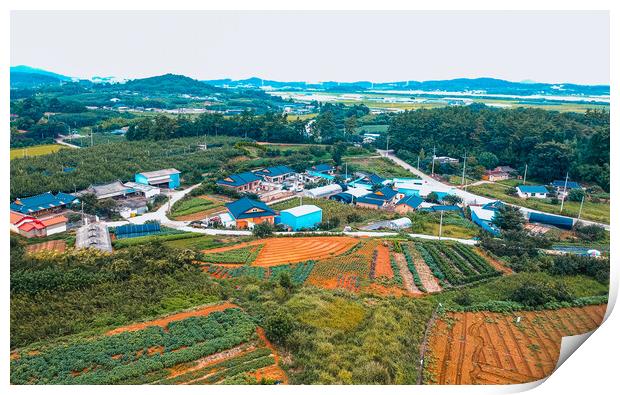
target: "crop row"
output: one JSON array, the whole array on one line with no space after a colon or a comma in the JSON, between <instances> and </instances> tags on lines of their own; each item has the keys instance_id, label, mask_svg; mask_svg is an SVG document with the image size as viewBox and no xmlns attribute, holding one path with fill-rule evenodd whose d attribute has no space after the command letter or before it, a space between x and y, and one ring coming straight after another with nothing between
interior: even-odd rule
<instances>
[{"instance_id":1,"label":"crop row","mask_svg":"<svg viewBox=\"0 0 620 395\"><path fill-rule=\"evenodd\" d=\"M402 277L400 271L400 269L397 264L392 254L390 254L390 264L392 268L394 275L393 279L397 284L402 285Z\"/></svg>"},{"instance_id":2,"label":"crop row","mask_svg":"<svg viewBox=\"0 0 620 395\"><path fill-rule=\"evenodd\" d=\"M419 251L422 258L431 270L433 274L439 281L440 285L444 286L447 276L442 272L443 267L440 267L440 263L434 258L436 254L432 254L422 243L416 243L415 246L418 251Z\"/></svg>"},{"instance_id":3,"label":"crop row","mask_svg":"<svg viewBox=\"0 0 620 395\"><path fill-rule=\"evenodd\" d=\"M216 263L235 263L244 264L253 262L256 258L262 248L262 244L258 246L250 246L226 251L211 253L206 252L201 255L201 259L205 262Z\"/></svg>"},{"instance_id":4,"label":"crop row","mask_svg":"<svg viewBox=\"0 0 620 395\"><path fill-rule=\"evenodd\" d=\"M271 350L268 348L260 348L232 358L231 358L215 364L210 364L198 369L192 370L186 373L167 379L158 382L157 384L179 384L201 379L207 379L210 373L228 373L223 378L229 376L233 376L229 370L238 366L246 366L254 361L271 356Z\"/></svg>"},{"instance_id":5,"label":"crop row","mask_svg":"<svg viewBox=\"0 0 620 395\"><path fill-rule=\"evenodd\" d=\"M413 277L416 287L421 291L425 293L427 292L422 282L418 272L415 266L413 256L412 258L411 246L409 243L402 248L407 264L407 266Z\"/></svg>"},{"instance_id":6,"label":"crop row","mask_svg":"<svg viewBox=\"0 0 620 395\"><path fill-rule=\"evenodd\" d=\"M370 266L369 277L372 280L374 280L376 276L376 269L378 253L378 250L374 249L373 253Z\"/></svg>"},{"instance_id":7,"label":"crop row","mask_svg":"<svg viewBox=\"0 0 620 395\"><path fill-rule=\"evenodd\" d=\"M192 317L185 320L170 323L166 331L160 327L151 327L138 331L125 332L115 335L101 337L94 340L81 340L77 342L44 350L37 354L22 353L19 358L11 361L11 383L16 384L118 384L127 380L179 364L192 361L208 355L228 349L250 340L255 332L255 325L249 316L238 309L228 309L221 312L214 312L205 317Z\"/></svg>"},{"instance_id":8,"label":"crop row","mask_svg":"<svg viewBox=\"0 0 620 395\"><path fill-rule=\"evenodd\" d=\"M216 265L206 264L202 266L207 268L208 273L217 278L234 278L246 276L261 279L265 279L265 269L262 267L247 266L229 267L222 266Z\"/></svg>"},{"instance_id":9,"label":"crop row","mask_svg":"<svg viewBox=\"0 0 620 395\"><path fill-rule=\"evenodd\" d=\"M270 275L270 279L276 279L280 273L284 272L288 272L292 280L295 284L300 284L304 283L312 271L316 263L315 261L306 261L301 263L276 266L271 268Z\"/></svg>"}]
</instances>

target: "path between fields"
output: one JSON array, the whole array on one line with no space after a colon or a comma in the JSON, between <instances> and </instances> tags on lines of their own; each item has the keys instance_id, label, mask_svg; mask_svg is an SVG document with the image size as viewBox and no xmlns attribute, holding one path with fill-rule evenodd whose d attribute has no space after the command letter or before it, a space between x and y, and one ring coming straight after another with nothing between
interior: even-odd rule
<instances>
[{"instance_id":1,"label":"path between fields","mask_svg":"<svg viewBox=\"0 0 620 395\"><path fill-rule=\"evenodd\" d=\"M403 286L412 294L417 295L421 295L422 293L415 285L412 273L408 269L405 257L402 253L394 253L394 258L396 263L399 268L400 273L403 281Z\"/></svg>"},{"instance_id":2,"label":"path between fields","mask_svg":"<svg viewBox=\"0 0 620 395\"><path fill-rule=\"evenodd\" d=\"M378 153L389 159L398 165L421 178L423 180L430 186L440 186L450 188L454 188L455 194L463 199L463 202L469 204L484 204L498 200L474 194L465 190L460 189L448 184L443 183L435 179L399 158L391 152L387 152L384 150L377 150ZM575 221L585 225L598 225L609 231L611 225L582 219L578 221L574 218ZM522 213L526 214L531 213L544 213L544 212L516 205L509 204L520 209Z\"/></svg>"}]
</instances>

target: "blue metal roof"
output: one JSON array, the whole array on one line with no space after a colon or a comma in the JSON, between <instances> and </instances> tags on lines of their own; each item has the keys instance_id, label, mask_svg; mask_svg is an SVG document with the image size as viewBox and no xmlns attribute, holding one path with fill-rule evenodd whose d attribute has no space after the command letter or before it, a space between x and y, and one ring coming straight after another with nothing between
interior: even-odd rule
<instances>
[{"instance_id":1,"label":"blue metal roof","mask_svg":"<svg viewBox=\"0 0 620 395\"><path fill-rule=\"evenodd\" d=\"M404 204L415 209L424 201L421 197L414 195L408 195L410 196L405 196L404 198L397 202L397 206L398 205Z\"/></svg>"},{"instance_id":2,"label":"blue metal roof","mask_svg":"<svg viewBox=\"0 0 620 395\"><path fill-rule=\"evenodd\" d=\"M573 218L548 214L544 213L534 212L530 212L529 217L529 221L532 222L547 224L566 229L572 229L573 225Z\"/></svg>"},{"instance_id":3,"label":"blue metal roof","mask_svg":"<svg viewBox=\"0 0 620 395\"><path fill-rule=\"evenodd\" d=\"M391 188L387 186L386 186L373 193L376 195L385 197L385 200L389 200L393 198L398 193Z\"/></svg>"},{"instance_id":4,"label":"blue metal roof","mask_svg":"<svg viewBox=\"0 0 620 395\"><path fill-rule=\"evenodd\" d=\"M581 185L578 183L574 181L569 181L567 182L564 180L555 180L552 182L552 186L556 188L564 188L566 182L566 187L568 189L580 189Z\"/></svg>"},{"instance_id":5,"label":"blue metal roof","mask_svg":"<svg viewBox=\"0 0 620 395\"><path fill-rule=\"evenodd\" d=\"M339 193L330 197L329 199L343 202L350 203L353 201L353 195L349 194L351 193L344 192L340 192L342 193Z\"/></svg>"},{"instance_id":6,"label":"blue metal roof","mask_svg":"<svg viewBox=\"0 0 620 395\"><path fill-rule=\"evenodd\" d=\"M521 191L521 192L526 193L536 193L536 194L540 193L544 193L544 194L548 193L548 191L545 186L539 185L518 185L520 186L515 187Z\"/></svg>"},{"instance_id":7,"label":"blue metal roof","mask_svg":"<svg viewBox=\"0 0 620 395\"><path fill-rule=\"evenodd\" d=\"M485 204L481 207L486 210L491 210L496 211L504 207L504 203L500 201L496 201Z\"/></svg>"},{"instance_id":8,"label":"blue metal roof","mask_svg":"<svg viewBox=\"0 0 620 395\"><path fill-rule=\"evenodd\" d=\"M371 194L369 195L368 195L357 198L357 203L371 204L380 207L384 205L386 201L386 199L378 198L376 194Z\"/></svg>"},{"instance_id":9,"label":"blue metal roof","mask_svg":"<svg viewBox=\"0 0 620 395\"><path fill-rule=\"evenodd\" d=\"M63 206L71 203L77 199L75 196L61 192L54 195L50 192L45 193L29 197L16 199L16 201L10 204L10 210L24 214L28 214L46 209Z\"/></svg>"},{"instance_id":10,"label":"blue metal roof","mask_svg":"<svg viewBox=\"0 0 620 395\"><path fill-rule=\"evenodd\" d=\"M382 184L385 180L385 179L375 174L371 174L373 173L369 174L364 178L366 179L373 185L378 184Z\"/></svg>"},{"instance_id":11,"label":"blue metal roof","mask_svg":"<svg viewBox=\"0 0 620 395\"><path fill-rule=\"evenodd\" d=\"M308 171L314 171L320 173L331 171L335 170L335 167L327 164L319 164L311 167Z\"/></svg>"},{"instance_id":12,"label":"blue metal roof","mask_svg":"<svg viewBox=\"0 0 620 395\"><path fill-rule=\"evenodd\" d=\"M266 216L273 216L277 213L263 202L253 200L247 197L244 197L236 201L224 204L234 219L254 218Z\"/></svg>"},{"instance_id":13,"label":"blue metal roof","mask_svg":"<svg viewBox=\"0 0 620 395\"><path fill-rule=\"evenodd\" d=\"M429 211L437 212L444 211L456 211L460 212L461 210L462 209L458 206L454 205L435 205L437 206L432 206L427 209Z\"/></svg>"},{"instance_id":14,"label":"blue metal roof","mask_svg":"<svg viewBox=\"0 0 620 395\"><path fill-rule=\"evenodd\" d=\"M289 167L284 165L280 165L278 166L274 166L265 168L255 172L255 174L262 176L266 176L275 177L287 174L294 173L295 173L295 171Z\"/></svg>"},{"instance_id":15,"label":"blue metal roof","mask_svg":"<svg viewBox=\"0 0 620 395\"><path fill-rule=\"evenodd\" d=\"M150 222L152 223L138 224L129 224L116 227L114 231L115 235L120 236L134 234L138 234L153 233L161 231L160 222Z\"/></svg>"},{"instance_id":16,"label":"blue metal roof","mask_svg":"<svg viewBox=\"0 0 620 395\"><path fill-rule=\"evenodd\" d=\"M397 192L390 188L386 186L375 192L361 197L357 198L357 202L361 203L372 204L379 206L383 205L386 201L390 200L396 196Z\"/></svg>"},{"instance_id":17,"label":"blue metal roof","mask_svg":"<svg viewBox=\"0 0 620 395\"><path fill-rule=\"evenodd\" d=\"M261 178L255 174L251 172L245 172L243 173L233 174L222 180L217 180L217 184L236 187L248 184L249 183L261 180Z\"/></svg>"}]
</instances>

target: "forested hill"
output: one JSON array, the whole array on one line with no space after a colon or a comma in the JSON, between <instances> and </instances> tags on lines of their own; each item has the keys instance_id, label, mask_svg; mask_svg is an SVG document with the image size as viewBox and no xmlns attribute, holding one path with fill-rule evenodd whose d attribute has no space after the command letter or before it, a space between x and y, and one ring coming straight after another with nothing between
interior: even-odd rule
<instances>
[{"instance_id":1,"label":"forested hill","mask_svg":"<svg viewBox=\"0 0 620 395\"><path fill-rule=\"evenodd\" d=\"M452 107L404 112L393 117L389 130L390 144L403 159L416 160L419 153L424 150L427 156L432 155L432 147L436 146L437 154L461 158L467 150L468 156L495 156L498 164L511 166L522 171L528 163L528 176L543 181L563 179L568 171L572 179L599 184L604 190L609 191L610 135L610 121L608 111L588 111L584 114L574 113L565 113L523 108L507 110L490 108L479 104L465 107Z\"/></svg>"},{"instance_id":2,"label":"forested hill","mask_svg":"<svg viewBox=\"0 0 620 395\"><path fill-rule=\"evenodd\" d=\"M187 94L210 94L223 91L223 89L215 87L183 75L167 74L164 75L131 80L120 86L124 89L134 91L145 93L165 93L172 94L176 93Z\"/></svg>"}]
</instances>

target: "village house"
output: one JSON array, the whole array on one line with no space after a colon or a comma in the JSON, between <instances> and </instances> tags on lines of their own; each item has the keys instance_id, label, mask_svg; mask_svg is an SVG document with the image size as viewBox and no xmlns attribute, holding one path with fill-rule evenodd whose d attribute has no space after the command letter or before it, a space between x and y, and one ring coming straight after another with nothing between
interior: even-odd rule
<instances>
[{"instance_id":1,"label":"village house","mask_svg":"<svg viewBox=\"0 0 620 395\"><path fill-rule=\"evenodd\" d=\"M282 165L280 166L275 166L264 168L253 173L263 178L263 180L267 182L272 183L283 184L284 180L296 174L294 170L287 166Z\"/></svg>"},{"instance_id":2,"label":"village house","mask_svg":"<svg viewBox=\"0 0 620 395\"><path fill-rule=\"evenodd\" d=\"M356 200L356 206L365 208L380 209L380 208L393 207L396 202L404 197L404 194L395 191L391 188L386 186L380 189L373 193L361 197Z\"/></svg>"},{"instance_id":3,"label":"village house","mask_svg":"<svg viewBox=\"0 0 620 395\"><path fill-rule=\"evenodd\" d=\"M11 211L10 214L10 230L27 238L40 237L44 237L67 231L67 218L62 215L39 219L29 215L25 215Z\"/></svg>"},{"instance_id":4,"label":"village house","mask_svg":"<svg viewBox=\"0 0 620 395\"><path fill-rule=\"evenodd\" d=\"M576 189L584 189L580 184L574 181L559 180L555 180L551 183L551 187L555 189L559 197L566 197L571 190Z\"/></svg>"},{"instance_id":5,"label":"village house","mask_svg":"<svg viewBox=\"0 0 620 395\"><path fill-rule=\"evenodd\" d=\"M248 192L255 193L259 190L261 183L261 179L262 178L251 172L245 172L243 173L233 174L223 179L217 181L217 185L233 189L240 193Z\"/></svg>"},{"instance_id":6,"label":"village house","mask_svg":"<svg viewBox=\"0 0 620 395\"><path fill-rule=\"evenodd\" d=\"M498 166L491 170L487 170L482 177L483 180L493 181L492 182L504 180L512 178L516 174L516 170L509 166Z\"/></svg>"},{"instance_id":7,"label":"village house","mask_svg":"<svg viewBox=\"0 0 620 395\"><path fill-rule=\"evenodd\" d=\"M276 212L264 203L262 202L253 200L247 197L244 197L234 202L226 203L225 205L229 213L236 223L236 227L242 229L247 228L252 229L255 225L266 222L267 223L274 224Z\"/></svg>"},{"instance_id":8,"label":"village house","mask_svg":"<svg viewBox=\"0 0 620 395\"><path fill-rule=\"evenodd\" d=\"M542 199L547 198L548 192L545 186L539 185L520 185L516 187L517 195L521 198L533 198Z\"/></svg>"},{"instance_id":9,"label":"village house","mask_svg":"<svg viewBox=\"0 0 620 395\"><path fill-rule=\"evenodd\" d=\"M394 210L398 213L403 215L414 211L419 208L424 201L421 197L413 195L409 195L404 197L396 203Z\"/></svg>"},{"instance_id":10,"label":"village house","mask_svg":"<svg viewBox=\"0 0 620 395\"><path fill-rule=\"evenodd\" d=\"M59 192L55 195L50 192L24 198L17 198L14 202L10 204L10 210L22 214L37 217L49 214L58 213L64 210L69 205L77 201L77 197L73 195Z\"/></svg>"}]
</instances>

